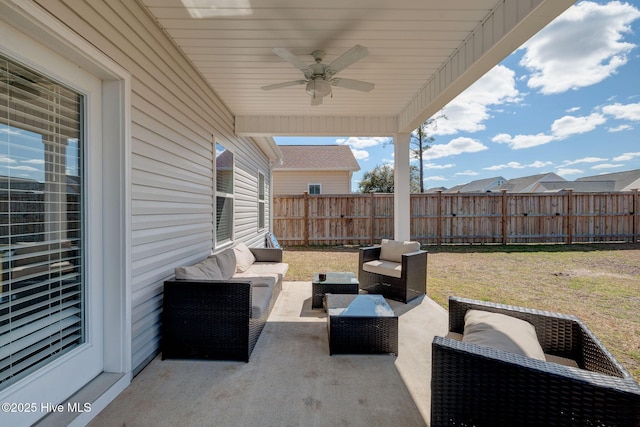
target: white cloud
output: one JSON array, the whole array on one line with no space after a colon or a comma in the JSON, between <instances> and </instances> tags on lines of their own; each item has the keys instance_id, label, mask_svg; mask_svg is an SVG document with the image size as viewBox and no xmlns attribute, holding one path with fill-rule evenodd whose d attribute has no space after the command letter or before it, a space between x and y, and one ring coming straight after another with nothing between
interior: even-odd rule
<instances>
[{"instance_id":1,"label":"white cloud","mask_svg":"<svg viewBox=\"0 0 640 427\"><path fill-rule=\"evenodd\" d=\"M534 162L526 166L536 168L542 168L553 165L553 162L547 161L548 162L538 161L534 161Z\"/></svg>"},{"instance_id":2,"label":"white cloud","mask_svg":"<svg viewBox=\"0 0 640 427\"><path fill-rule=\"evenodd\" d=\"M603 5L588 1L583 1L571 7L522 46L526 51L521 61L521 65L533 71L527 83L530 88L538 89L544 94L554 94L592 85L600 82L615 73L618 68L627 62L627 55L636 45L623 42L623 35L631 31L630 24L640 16L640 11L630 4L613 1Z\"/></svg>"},{"instance_id":3,"label":"white cloud","mask_svg":"<svg viewBox=\"0 0 640 427\"><path fill-rule=\"evenodd\" d=\"M563 166L567 166L582 163L595 163L609 160L607 158L591 157L586 157L584 158L578 159L571 161L565 161L563 162Z\"/></svg>"},{"instance_id":4,"label":"white cloud","mask_svg":"<svg viewBox=\"0 0 640 427\"><path fill-rule=\"evenodd\" d=\"M581 109L581 107L573 107L568 109L567 108L566 112L569 113L575 112Z\"/></svg>"},{"instance_id":5,"label":"white cloud","mask_svg":"<svg viewBox=\"0 0 640 427\"><path fill-rule=\"evenodd\" d=\"M357 160L368 160L369 156L369 152L365 150L359 150L352 148L351 149L351 150L354 156Z\"/></svg>"},{"instance_id":6,"label":"white cloud","mask_svg":"<svg viewBox=\"0 0 640 427\"><path fill-rule=\"evenodd\" d=\"M455 167L455 164L449 163L451 164L446 164L442 165L431 163L425 163L424 166L427 169L447 169Z\"/></svg>"},{"instance_id":7,"label":"white cloud","mask_svg":"<svg viewBox=\"0 0 640 427\"><path fill-rule=\"evenodd\" d=\"M629 125L622 125L615 127L611 127L607 129L609 133L623 132L621 131L632 130L633 128L633 127Z\"/></svg>"},{"instance_id":8,"label":"white cloud","mask_svg":"<svg viewBox=\"0 0 640 427\"><path fill-rule=\"evenodd\" d=\"M634 121L640 121L640 103L626 104L626 105L618 103L602 107L603 114L604 113L612 116L616 119L624 119Z\"/></svg>"},{"instance_id":9,"label":"white cloud","mask_svg":"<svg viewBox=\"0 0 640 427\"><path fill-rule=\"evenodd\" d=\"M45 161L42 159L28 159L30 160L25 160L21 162L23 163L32 164L36 164L41 165L45 164Z\"/></svg>"},{"instance_id":10,"label":"white cloud","mask_svg":"<svg viewBox=\"0 0 640 427\"><path fill-rule=\"evenodd\" d=\"M584 171L580 169L572 168L568 168L560 167L556 172L558 175L563 176L580 174L584 173Z\"/></svg>"},{"instance_id":11,"label":"white cloud","mask_svg":"<svg viewBox=\"0 0 640 427\"><path fill-rule=\"evenodd\" d=\"M442 176L429 176L424 178L424 181L447 181L447 178L446 178Z\"/></svg>"},{"instance_id":12,"label":"white cloud","mask_svg":"<svg viewBox=\"0 0 640 427\"><path fill-rule=\"evenodd\" d=\"M30 166L9 166L9 169L14 170L20 170L24 171L35 172L39 171L39 169L34 168Z\"/></svg>"},{"instance_id":13,"label":"white cloud","mask_svg":"<svg viewBox=\"0 0 640 427\"><path fill-rule=\"evenodd\" d=\"M488 170L492 170L513 169L521 169L525 168L525 166L518 162L512 161L514 162L509 162L505 164L494 165L489 167L488 167L482 169Z\"/></svg>"},{"instance_id":14,"label":"white cloud","mask_svg":"<svg viewBox=\"0 0 640 427\"><path fill-rule=\"evenodd\" d=\"M351 147L356 149L360 149L382 145L386 143L392 143L392 138L382 137L373 137L369 138L365 137L350 137L348 138L341 138L336 140L336 143L340 145L347 145Z\"/></svg>"},{"instance_id":15,"label":"white cloud","mask_svg":"<svg viewBox=\"0 0 640 427\"><path fill-rule=\"evenodd\" d=\"M629 161L637 157L640 157L640 152L627 152L629 153L624 153L621 155L613 158L612 160L617 162L622 161Z\"/></svg>"},{"instance_id":16,"label":"white cloud","mask_svg":"<svg viewBox=\"0 0 640 427\"><path fill-rule=\"evenodd\" d=\"M482 169L489 170L516 169L533 168L542 168L552 166L554 162L546 161L548 162L539 161L535 161L529 164L522 164L519 162L512 161L504 164L499 164L484 168Z\"/></svg>"},{"instance_id":17,"label":"white cloud","mask_svg":"<svg viewBox=\"0 0 640 427\"><path fill-rule=\"evenodd\" d=\"M514 71L502 65L497 65L457 97L444 107L443 112L448 119L440 119L436 121L437 128L432 130L432 135L449 135L461 132L474 132L486 129L483 122L490 118L489 106L502 104L517 101L520 94L516 87Z\"/></svg>"},{"instance_id":18,"label":"white cloud","mask_svg":"<svg viewBox=\"0 0 640 427\"><path fill-rule=\"evenodd\" d=\"M554 121L551 126L551 130L554 136L558 139L563 139L572 135L585 133L594 130L597 126L606 122L606 118L600 114L596 113L593 113L588 116L577 117L573 116L565 116Z\"/></svg>"},{"instance_id":19,"label":"white cloud","mask_svg":"<svg viewBox=\"0 0 640 427\"><path fill-rule=\"evenodd\" d=\"M464 153L470 153L482 151L489 148L476 140L465 137L460 137L452 140L446 144L433 144L425 153L425 159L434 159L457 155Z\"/></svg>"},{"instance_id":20,"label":"white cloud","mask_svg":"<svg viewBox=\"0 0 640 427\"><path fill-rule=\"evenodd\" d=\"M0 155L0 163L11 164L15 163L17 162L13 159L9 157L2 155Z\"/></svg>"},{"instance_id":21,"label":"white cloud","mask_svg":"<svg viewBox=\"0 0 640 427\"><path fill-rule=\"evenodd\" d=\"M520 134L513 136L506 133L502 133L497 135L492 138L492 142L508 144L512 150L529 148L550 143L551 142L564 139L572 135L585 133L594 130L598 126L606 122L606 118L602 115L598 113L593 113L588 116L577 117L568 115L554 121L551 126L551 134L543 133L524 135Z\"/></svg>"},{"instance_id":22,"label":"white cloud","mask_svg":"<svg viewBox=\"0 0 640 427\"><path fill-rule=\"evenodd\" d=\"M509 145L511 149L517 150L518 149L529 148L546 144L555 140L554 136L541 133L534 135L516 135L512 137L511 135L504 133L495 136L491 141L498 143L505 143Z\"/></svg>"},{"instance_id":23,"label":"white cloud","mask_svg":"<svg viewBox=\"0 0 640 427\"><path fill-rule=\"evenodd\" d=\"M623 164L599 164L601 165L596 165L591 167L591 169L597 170L606 169L618 168L624 166Z\"/></svg>"},{"instance_id":24,"label":"white cloud","mask_svg":"<svg viewBox=\"0 0 640 427\"><path fill-rule=\"evenodd\" d=\"M471 170L468 170L460 172L453 174L456 176L475 176L479 175L479 173Z\"/></svg>"}]
</instances>

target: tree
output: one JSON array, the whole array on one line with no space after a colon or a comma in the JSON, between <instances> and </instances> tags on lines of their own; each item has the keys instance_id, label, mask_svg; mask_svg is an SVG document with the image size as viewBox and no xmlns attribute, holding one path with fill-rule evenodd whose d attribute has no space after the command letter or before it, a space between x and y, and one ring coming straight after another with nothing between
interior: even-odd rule
<instances>
[{"instance_id":1,"label":"tree","mask_svg":"<svg viewBox=\"0 0 640 427\"><path fill-rule=\"evenodd\" d=\"M427 120L411 133L411 145L414 147L410 149L412 157L418 159L419 163L419 190L422 194L424 191L424 167L423 160L425 151L431 147L430 144L436 139L428 133L437 129L437 120L442 119L447 119L446 115L442 113L439 115L431 118Z\"/></svg>"},{"instance_id":2,"label":"tree","mask_svg":"<svg viewBox=\"0 0 640 427\"><path fill-rule=\"evenodd\" d=\"M388 164L384 164L378 166L372 170L365 172L362 179L359 184L359 191L363 193L367 193L371 191L383 193L394 193L394 167ZM413 165L410 165L410 192L414 193L419 191L419 172L417 166Z\"/></svg>"}]
</instances>

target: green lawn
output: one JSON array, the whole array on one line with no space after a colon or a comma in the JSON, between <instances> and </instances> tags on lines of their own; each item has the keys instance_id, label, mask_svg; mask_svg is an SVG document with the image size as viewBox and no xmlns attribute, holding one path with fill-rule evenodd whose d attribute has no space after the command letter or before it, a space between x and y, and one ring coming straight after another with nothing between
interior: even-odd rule
<instances>
[{"instance_id":1,"label":"green lawn","mask_svg":"<svg viewBox=\"0 0 640 427\"><path fill-rule=\"evenodd\" d=\"M640 244L586 244L579 245L457 246L428 247L427 295L446 309L448 297L453 295L576 315L581 318L636 379L640 379L640 263ZM305 248L291 247L285 249L284 261L291 265L286 279L309 281L315 271L357 271L358 255L357 248Z\"/></svg>"}]
</instances>

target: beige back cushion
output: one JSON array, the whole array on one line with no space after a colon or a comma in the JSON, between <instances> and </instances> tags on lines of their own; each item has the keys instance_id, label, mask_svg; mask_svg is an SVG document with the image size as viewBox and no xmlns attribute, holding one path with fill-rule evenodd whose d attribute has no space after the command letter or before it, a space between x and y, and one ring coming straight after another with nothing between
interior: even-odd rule
<instances>
[{"instance_id":1,"label":"beige back cushion","mask_svg":"<svg viewBox=\"0 0 640 427\"><path fill-rule=\"evenodd\" d=\"M462 341L489 347L545 361L544 353L539 343L534 326L528 322L506 315L478 310L469 310L465 315L465 323Z\"/></svg>"},{"instance_id":2,"label":"beige back cushion","mask_svg":"<svg viewBox=\"0 0 640 427\"><path fill-rule=\"evenodd\" d=\"M223 279L221 271L217 264L217 261L215 257L209 257L203 261L194 265L185 267L177 267L175 270L175 275L177 280L221 280Z\"/></svg>"},{"instance_id":3,"label":"beige back cushion","mask_svg":"<svg viewBox=\"0 0 640 427\"><path fill-rule=\"evenodd\" d=\"M223 280L228 280L235 274L236 270L236 264L235 253L232 248L229 248L215 255L210 256L211 259L215 257L217 264L220 269Z\"/></svg>"},{"instance_id":4,"label":"beige back cushion","mask_svg":"<svg viewBox=\"0 0 640 427\"><path fill-rule=\"evenodd\" d=\"M236 263L236 270L238 273L242 273L246 271L256 260L256 259L251 250L247 247L245 243L241 242L232 247L235 253Z\"/></svg>"},{"instance_id":5,"label":"beige back cushion","mask_svg":"<svg viewBox=\"0 0 640 427\"><path fill-rule=\"evenodd\" d=\"M385 239L383 239L381 243L381 248L380 259L396 262L402 262L402 255L407 253L414 252L420 250L420 242L400 241Z\"/></svg>"}]
</instances>

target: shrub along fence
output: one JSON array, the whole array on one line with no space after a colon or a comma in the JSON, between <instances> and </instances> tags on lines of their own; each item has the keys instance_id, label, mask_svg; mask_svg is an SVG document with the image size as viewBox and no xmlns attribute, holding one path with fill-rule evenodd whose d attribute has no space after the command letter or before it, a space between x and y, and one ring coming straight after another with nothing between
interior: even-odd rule
<instances>
[{"instance_id":1,"label":"shrub along fence","mask_svg":"<svg viewBox=\"0 0 640 427\"><path fill-rule=\"evenodd\" d=\"M410 194L411 239L429 245L454 244L500 244L606 242L638 242L640 223L638 191L602 193L579 193L570 190L557 193L446 193ZM273 198L273 231L283 245L365 245L377 243L384 238L393 238L394 219L393 194L373 193L365 194L305 195L280 195Z\"/></svg>"}]
</instances>

